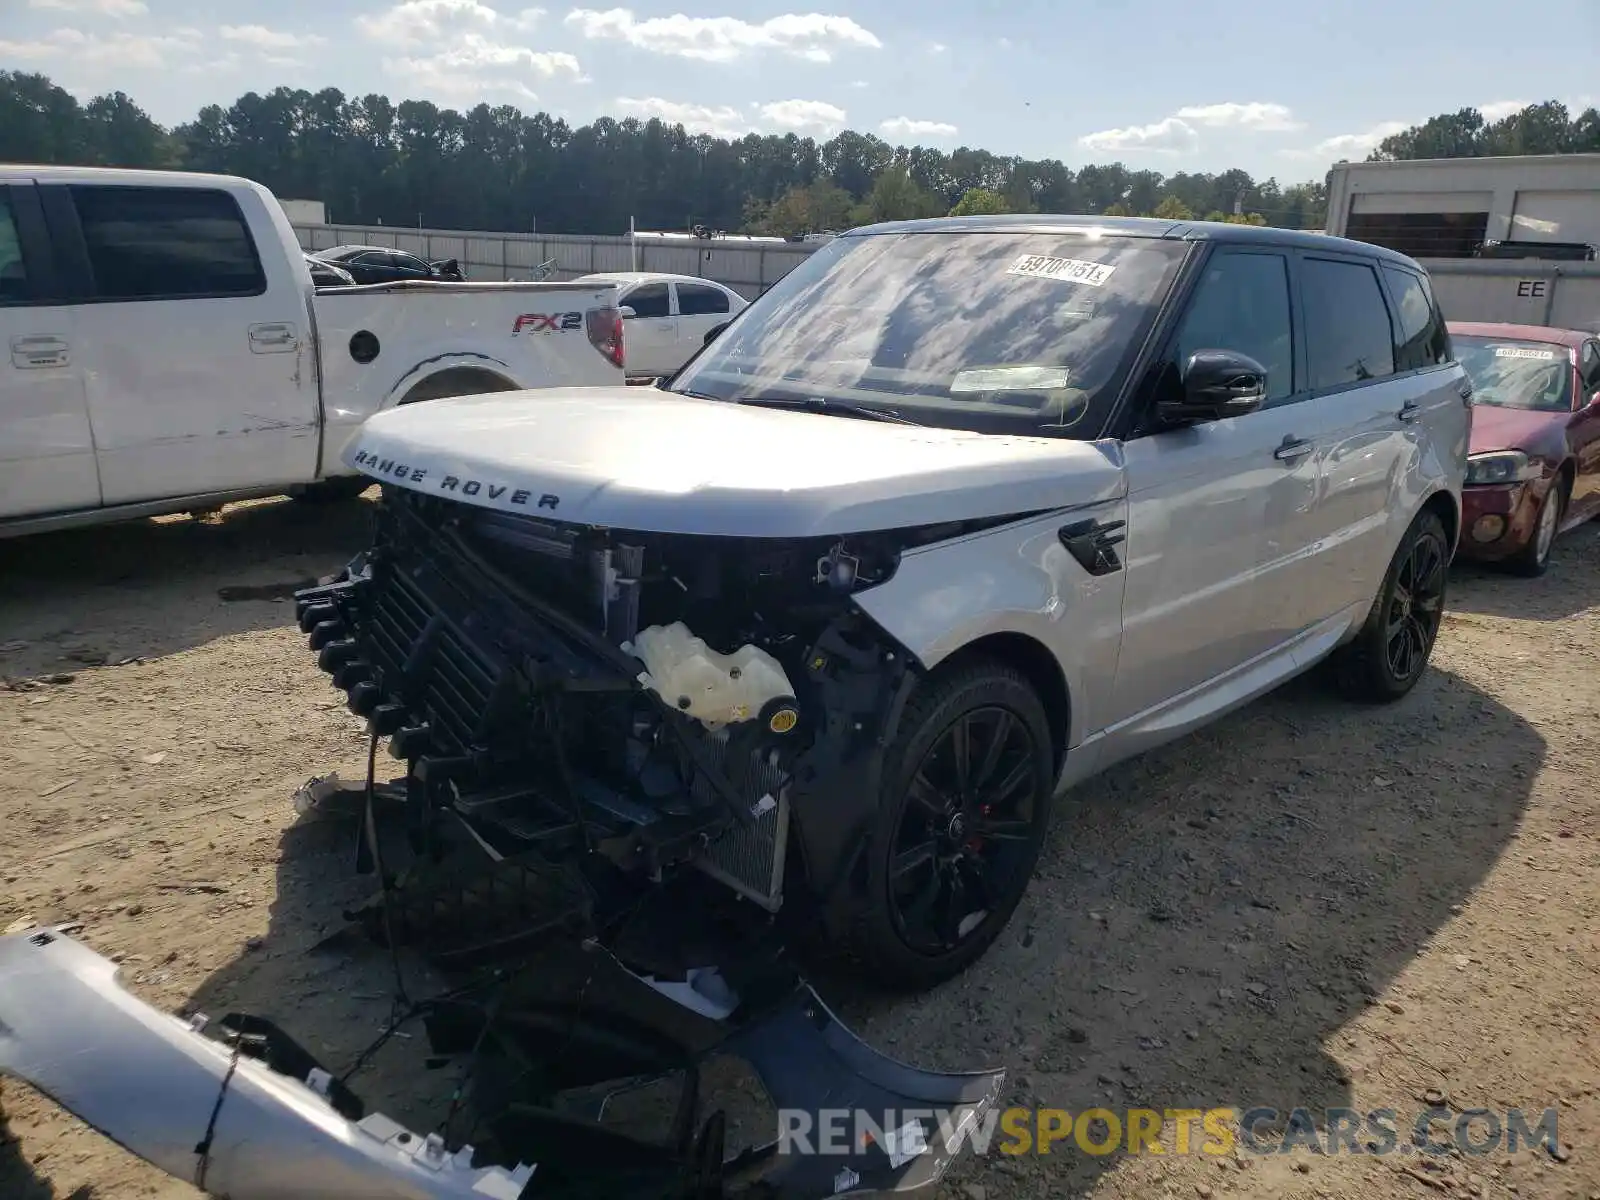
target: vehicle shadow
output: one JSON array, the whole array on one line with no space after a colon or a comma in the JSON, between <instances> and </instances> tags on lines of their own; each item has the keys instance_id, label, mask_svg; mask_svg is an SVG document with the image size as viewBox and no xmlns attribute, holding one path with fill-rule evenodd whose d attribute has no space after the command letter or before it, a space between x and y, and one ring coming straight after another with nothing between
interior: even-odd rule
<instances>
[{"instance_id":1,"label":"vehicle shadow","mask_svg":"<svg viewBox=\"0 0 1600 1200\"><path fill-rule=\"evenodd\" d=\"M1063 797L1037 878L1001 941L967 974L924 997L894 998L823 976L817 986L870 1046L925 1069L1008 1068L1011 1103L1068 1108L1325 1109L1349 1104L1352 1080L1337 1058L1339 1031L1385 991L1493 867L1515 832L1546 748L1541 737L1517 715L1456 675L1435 668L1409 697L1392 706L1361 708L1332 698L1317 677L1306 678L1177 744L1121 766ZM353 825L332 819L299 822L282 833L268 935L209 976L193 994L187 1011L245 1011L271 1017L335 1072L345 1068L380 1034L392 1010L396 968L385 952L348 933L341 913L369 895L371 884L352 875ZM353 1083L369 1104L418 1131L435 1128L460 1068L431 1069L421 1028L390 1043ZM1062 1145L1050 1156L963 1158L951 1180L995 1181L1000 1171L1052 1195L1075 1192L1112 1167L1127 1150L1098 1157ZM419 960L403 953L399 969L410 998L436 994L446 983ZM1418 1107L1412 1097L1395 1096L1402 1115Z\"/></svg>"},{"instance_id":2,"label":"vehicle shadow","mask_svg":"<svg viewBox=\"0 0 1600 1200\"><path fill-rule=\"evenodd\" d=\"M1345 705L1308 677L1200 733L1109 772L1063 797L1034 883L1000 942L971 971L920 1001L895 999L832 981L824 992L871 1045L927 1069L1009 1068L1010 1104L1069 1109L1107 1108L1126 1122L1128 1109L1307 1109L1317 1114L1352 1103L1351 1077L1337 1057L1341 1029L1383 994L1495 865L1514 835L1546 746L1527 722L1457 676L1435 668L1405 701L1377 709ZM1128 1153L1126 1125L1118 1148L1100 1156L1083 1152L1070 1137L1050 1155L1000 1155L998 1136L987 1160L965 1159L952 1178L994 1185L1004 1173L1044 1195L1078 1194ZM1423 1106L1416 1096L1388 1098L1405 1123Z\"/></svg>"},{"instance_id":3,"label":"vehicle shadow","mask_svg":"<svg viewBox=\"0 0 1600 1200\"><path fill-rule=\"evenodd\" d=\"M1600 567L1600 524L1591 523L1569 530L1556 540L1547 574L1534 580L1518 577L1496 568L1459 559L1453 564L1451 586L1446 606L1449 613L1544 621L1561 620L1595 607L1600 601L1593 591L1593 582Z\"/></svg>"},{"instance_id":4,"label":"vehicle shadow","mask_svg":"<svg viewBox=\"0 0 1600 1200\"><path fill-rule=\"evenodd\" d=\"M7 1200L58 1200L58 1192L46 1178L41 1177L23 1155L17 1136L12 1129L4 1105L5 1097L0 1096L0 1195ZM91 1185L83 1185L59 1197L59 1200L100 1200L105 1194Z\"/></svg>"},{"instance_id":5,"label":"vehicle shadow","mask_svg":"<svg viewBox=\"0 0 1600 1200\"><path fill-rule=\"evenodd\" d=\"M294 587L338 569L368 542L372 505L363 499L321 505L276 498L230 505L211 518L172 517L0 541L0 678L18 679L139 658L163 657L232 634L278 626L293 620L286 599Z\"/></svg>"}]
</instances>

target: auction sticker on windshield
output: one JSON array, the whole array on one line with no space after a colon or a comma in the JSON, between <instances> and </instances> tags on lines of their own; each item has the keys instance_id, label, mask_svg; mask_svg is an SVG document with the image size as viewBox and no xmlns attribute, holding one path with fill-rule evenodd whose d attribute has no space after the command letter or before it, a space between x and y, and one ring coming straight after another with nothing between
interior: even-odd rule
<instances>
[{"instance_id":1,"label":"auction sticker on windshield","mask_svg":"<svg viewBox=\"0 0 1600 1200\"><path fill-rule=\"evenodd\" d=\"M1080 260L1038 255L1023 255L1008 269L1007 274L1058 280L1098 287L1106 283L1115 271L1115 266Z\"/></svg>"},{"instance_id":2,"label":"auction sticker on windshield","mask_svg":"<svg viewBox=\"0 0 1600 1200\"><path fill-rule=\"evenodd\" d=\"M1494 356L1498 358L1513 358L1543 360L1549 361L1556 359L1556 352L1552 350L1547 350L1513 347L1497 347L1494 352Z\"/></svg>"}]
</instances>

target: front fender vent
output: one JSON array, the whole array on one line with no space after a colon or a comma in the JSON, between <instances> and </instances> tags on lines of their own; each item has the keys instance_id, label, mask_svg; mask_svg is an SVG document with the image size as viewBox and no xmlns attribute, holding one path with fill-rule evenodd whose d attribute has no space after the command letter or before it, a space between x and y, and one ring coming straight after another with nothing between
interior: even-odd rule
<instances>
[{"instance_id":1,"label":"front fender vent","mask_svg":"<svg viewBox=\"0 0 1600 1200\"><path fill-rule=\"evenodd\" d=\"M1062 527L1058 532L1061 543L1086 572L1093 576L1102 576L1122 570L1123 564L1115 548L1125 541L1125 522L1103 522L1092 518Z\"/></svg>"}]
</instances>

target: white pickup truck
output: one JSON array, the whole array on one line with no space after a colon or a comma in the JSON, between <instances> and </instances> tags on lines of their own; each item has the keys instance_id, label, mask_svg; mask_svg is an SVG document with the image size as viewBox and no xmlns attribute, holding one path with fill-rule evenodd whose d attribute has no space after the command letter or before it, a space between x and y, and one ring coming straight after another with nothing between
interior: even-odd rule
<instances>
[{"instance_id":1,"label":"white pickup truck","mask_svg":"<svg viewBox=\"0 0 1600 1200\"><path fill-rule=\"evenodd\" d=\"M343 465L340 453L368 416L394 406L454 395L623 382L623 336L614 283L402 283L317 290L287 217L268 189L247 180L199 174L0 165L0 335L7 357L0 365L0 536L216 507L228 501L273 494L331 495L370 483Z\"/></svg>"}]
</instances>

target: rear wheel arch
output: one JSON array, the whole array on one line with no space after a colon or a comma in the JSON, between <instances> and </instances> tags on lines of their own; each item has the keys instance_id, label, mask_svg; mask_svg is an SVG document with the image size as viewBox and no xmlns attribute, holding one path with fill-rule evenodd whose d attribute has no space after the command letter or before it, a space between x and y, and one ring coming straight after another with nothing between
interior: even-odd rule
<instances>
[{"instance_id":1,"label":"rear wheel arch","mask_svg":"<svg viewBox=\"0 0 1600 1200\"><path fill-rule=\"evenodd\" d=\"M1422 507L1423 511L1432 511L1439 519L1444 527L1447 545L1453 550L1458 543L1460 532L1460 511L1454 498L1447 491L1437 491L1427 498Z\"/></svg>"}]
</instances>

